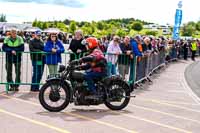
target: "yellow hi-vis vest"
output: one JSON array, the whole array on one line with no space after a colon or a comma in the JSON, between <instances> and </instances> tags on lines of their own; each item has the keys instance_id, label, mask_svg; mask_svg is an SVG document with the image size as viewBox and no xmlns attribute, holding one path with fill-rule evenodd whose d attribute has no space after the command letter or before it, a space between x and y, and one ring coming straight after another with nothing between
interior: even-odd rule
<instances>
[{"instance_id":1,"label":"yellow hi-vis vest","mask_svg":"<svg viewBox=\"0 0 200 133\"><path fill-rule=\"evenodd\" d=\"M192 43L191 49L192 51L196 51L197 49L197 44L196 43Z\"/></svg>"}]
</instances>

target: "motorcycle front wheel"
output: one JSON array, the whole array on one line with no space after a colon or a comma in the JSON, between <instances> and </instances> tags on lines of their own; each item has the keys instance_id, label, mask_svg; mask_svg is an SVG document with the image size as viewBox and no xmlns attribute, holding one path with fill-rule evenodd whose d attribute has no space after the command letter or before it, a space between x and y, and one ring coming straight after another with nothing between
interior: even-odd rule
<instances>
[{"instance_id":1,"label":"motorcycle front wheel","mask_svg":"<svg viewBox=\"0 0 200 133\"><path fill-rule=\"evenodd\" d=\"M40 88L39 96L39 100L41 105L47 110L51 112L59 112L63 110L69 105L70 99L70 92L69 88L65 85L60 83L60 81L56 80L52 81L50 81L43 85L41 89Z\"/></svg>"}]
</instances>

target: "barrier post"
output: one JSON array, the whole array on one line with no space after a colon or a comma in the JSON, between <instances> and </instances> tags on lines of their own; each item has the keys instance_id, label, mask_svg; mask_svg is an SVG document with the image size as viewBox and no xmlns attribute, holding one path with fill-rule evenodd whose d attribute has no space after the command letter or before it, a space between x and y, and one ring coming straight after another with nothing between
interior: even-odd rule
<instances>
[{"instance_id":1,"label":"barrier post","mask_svg":"<svg viewBox=\"0 0 200 133\"><path fill-rule=\"evenodd\" d=\"M134 57L130 64L130 73L129 80L129 84L133 84L134 85L136 81L136 74L137 64L136 66L137 62L137 56L134 56Z\"/></svg>"}]
</instances>

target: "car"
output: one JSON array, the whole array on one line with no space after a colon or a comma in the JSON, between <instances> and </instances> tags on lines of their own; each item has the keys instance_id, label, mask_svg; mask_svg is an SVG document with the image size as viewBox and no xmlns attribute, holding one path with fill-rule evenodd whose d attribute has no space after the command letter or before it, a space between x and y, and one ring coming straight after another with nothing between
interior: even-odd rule
<instances>
[{"instance_id":1,"label":"car","mask_svg":"<svg viewBox=\"0 0 200 133\"><path fill-rule=\"evenodd\" d=\"M171 34L170 30L166 29L164 29L162 31L164 36L165 35L170 35Z\"/></svg>"}]
</instances>

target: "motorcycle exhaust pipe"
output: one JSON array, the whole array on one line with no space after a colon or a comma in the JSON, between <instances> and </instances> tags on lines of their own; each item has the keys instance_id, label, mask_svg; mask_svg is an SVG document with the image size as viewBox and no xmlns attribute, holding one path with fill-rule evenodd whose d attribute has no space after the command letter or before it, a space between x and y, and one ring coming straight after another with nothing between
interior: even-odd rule
<instances>
[{"instance_id":1,"label":"motorcycle exhaust pipe","mask_svg":"<svg viewBox=\"0 0 200 133\"><path fill-rule=\"evenodd\" d=\"M136 98L136 95L132 95L134 96L123 96L123 98Z\"/></svg>"}]
</instances>

